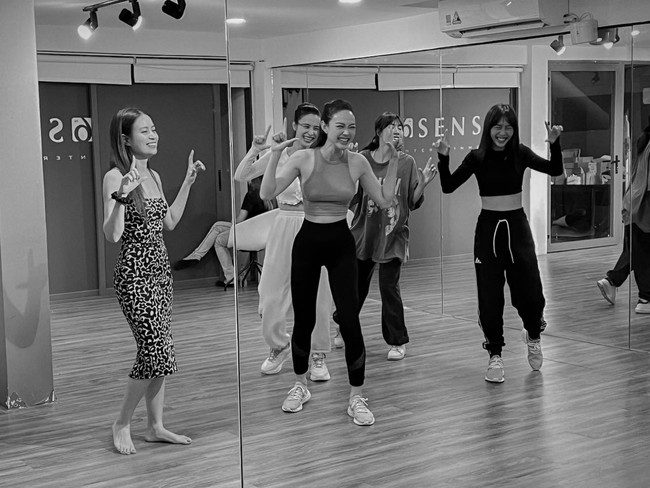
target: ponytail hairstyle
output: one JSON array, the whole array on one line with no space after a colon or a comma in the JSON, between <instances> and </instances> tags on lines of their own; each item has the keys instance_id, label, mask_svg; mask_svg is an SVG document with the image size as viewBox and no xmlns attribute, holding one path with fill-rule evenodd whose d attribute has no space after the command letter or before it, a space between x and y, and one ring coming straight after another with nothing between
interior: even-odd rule
<instances>
[{"instance_id":1,"label":"ponytail hairstyle","mask_svg":"<svg viewBox=\"0 0 650 488\"><path fill-rule=\"evenodd\" d=\"M374 127L375 132L374 136L371 141L363 150L368 150L373 151L377 149L380 145L380 136L382 131L396 121L400 123L399 124L403 129L403 122L397 114L390 112L384 112L375 120Z\"/></svg>"},{"instance_id":2,"label":"ponytail hairstyle","mask_svg":"<svg viewBox=\"0 0 650 488\"><path fill-rule=\"evenodd\" d=\"M348 110L354 114L354 110L350 102L342 99L335 99L325 104L322 111L321 122L321 130L317 139L313 146L315 148L324 146L327 139L328 134L322 129L323 125L328 125L334 115L339 111Z\"/></svg>"},{"instance_id":3,"label":"ponytail hairstyle","mask_svg":"<svg viewBox=\"0 0 650 488\"><path fill-rule=\"evenodd\" d=\"M481 161L484 160L490 150L491 151L493 143L490 132L492 127L498 124L502 117L505 117L507 123L513 127L513 133L504 150L507 156L511 157L515 162L515 167L521 171L518 159L520 142L519 133L518 120L515 110L509 105L500 103L491 107L487 113L484 121L481 138L478 150L478 155Z\"/></svg>"},{"instance_id":4,"label":"ponytail hairstyle","mask_svg":"<svg viewBox=\"0 0 650 488\"><path fill-rule=\"evenodd\" d=\"M137 108L123 108L116 113L113 117L110 124L111 167L116 167L123 176L129 172L131 167L133 154L131 148L125 144L125 138L131 136L133 125L137 118L146 113ZM142 217L146 220L147 216L145 205L145 200L141 186L138 186L129 193L135 207Z\"/></svg>"}]
</instances>

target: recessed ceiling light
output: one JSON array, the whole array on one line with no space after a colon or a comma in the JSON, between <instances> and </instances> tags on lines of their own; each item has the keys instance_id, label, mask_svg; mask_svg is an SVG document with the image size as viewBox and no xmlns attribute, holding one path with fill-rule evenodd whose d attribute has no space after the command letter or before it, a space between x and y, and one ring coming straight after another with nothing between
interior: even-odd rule
<instances>
[{"instance_id":1,"label":"recessed ceiling light","mask_svg":"<svg viewBox=\"0 0 650 488\"><path fill-rule=\"evenodd\" d=\"M232 25L239 25L244 24L246 23L246 19L242 18L229 18L225 21L229 24Z\"/></svg>"},{"instance_id":2,"label":"recessed ceiling light","mask_svg":"<svg viewBox=\"0 0 650 488\"><path fill-rule=\"evenodd\" d=\"M359 3L363 0L339 0L339 3L346 4L354 4Z\"/></svg>"}]
</instances>

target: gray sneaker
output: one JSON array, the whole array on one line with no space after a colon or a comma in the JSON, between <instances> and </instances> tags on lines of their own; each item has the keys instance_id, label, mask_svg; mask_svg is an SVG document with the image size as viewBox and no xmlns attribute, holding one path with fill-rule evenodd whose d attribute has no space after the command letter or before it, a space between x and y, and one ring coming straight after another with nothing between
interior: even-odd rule
<instances>
[{"instance_id":1,"label":"gray sneaker","mask_svg":"<svg viewBox=\"0 0 650 488\"><path fill-rule=\"evenodd\" d=\"M529 364L534 371L538 371L541 367L543 362L543 356L541 346L541 337L535 340L530 338L526 329L522 329L522 338L527 347L527 357Z\"/></svg>"},{"instance_id":2,"label":"gray sneaker","mask_svg":"<svg viewBox=\"0 0 650 488\"><path fill-rule=\"evenodd\" d=\"M485 377L485 381L496 383L500 383L504 382L505 377L504 366L503 360L500 355L495 355L490 357Z\"/></svg>"},{"instance_id":3,"label":"gray sneaker","mask_svg":"<svg viewBox=\"0 0 650 488\"><path fill-rule=\"evenodd\" d=\"M617 290L615 286L611 284L607 277L597 281L597 285L601 292L603 296L611 305L615 305L616 295Z\"/></svg>"},{"instance_id":4,"label":"gray sneaker","mask_svg":"<svg viewBox=\"0 0 650 488\"><path fill-rule=\"evenodd\" d=\"M303 404L307 402L311 398L311 394L305 385L299 382L296 382L293 388L288 392L288 396L284 401L282 407L282 411L293 413L301 411L303 408Z\"/></svg>"},{"instance_id":5,"label":"gray sneaker","mask_svg":"<svg viewBox=\"0 0 650 488\"><path fill-rule=\"evenodd\" d=\"M313 381L328 381L331 377L327 366L325 361L326 355L325 353L312 353L312 361L310 369L310 379Z\"/></svg>"},{"instance_id":6,"label":"gray sneaker","mask_svg":"<svg viewBox=\"0 0 650 488\"><path fill-rule=\"evenodd\" d=\"M288 358L290 354L290 342L284 348L276 349L271 349L268 357L266 358L261 367L261 371L263 374L270 375L276 374L280 372L284 363Z\"/></svg>"},{"instance_id":7,"label":"gray sneaker","mask_svg":"<svg viewBox=\"0 0 650 488\"><path fill-rule=\"evenodd\" d=\"M355 425L366 426L371 425L375 423L375 418L371 411L368 409L367 398L363 398L359 395L354 395L350 400L347 411L348 415L353 417Z\"/></svg>"}]
</instances>

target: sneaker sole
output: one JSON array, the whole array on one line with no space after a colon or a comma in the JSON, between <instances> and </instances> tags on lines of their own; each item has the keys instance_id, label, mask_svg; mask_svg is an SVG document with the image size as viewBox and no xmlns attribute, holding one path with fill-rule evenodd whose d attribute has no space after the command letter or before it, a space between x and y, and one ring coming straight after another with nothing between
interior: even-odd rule
<instances>
[{"instance_id":1,"label":"sneaker sole","mask_svg":"<svg viewBox=\"0 0 650 488\"><path fill-rule=\"evenodd\" d=\"M314 375L310 373L310 380L316 382L321 382L328 381L332 378L331 377L329 374L326 376L321 377L315 376Z\"/></svg>"},{"instance_id":2,"label":"sneaker sole","mask_svg":"<svg viewBox=\"0 0 650 488\"><path fill-rule=\"evenodd\" d=\"M337 349L342 349L344 347L344 343L342 343L340 344L335 341L334 344L334 348Z\"/></svg>"},{"instance_id":3,"label":"sneaker sole","mask_svg":"<svg viewBox=\"0 0 650 488\"><path fill-rule=\"evenodd\" d=\"M505 380L505 378L497 379L490 379L486 376L484 379L485 379L485 381L492 383L503 383Z\"/></svg>"},{"instance_id":4,"label":"sneaker sole","mask_svg":"<svg viewBox=\"0 0 650 488\"><path fill-rule=\"evenodd\" d=\"M405 355L403 355L399 357L387 357L387 360L390 361L399 361L404 359L405 357Z\"/></svg>"},{"instance_id":5,"label":"sneaker sole","mask_svg":"<svg viewBox=\"0 0 650 488\"><path fill-rule=\"evenodd\" d=\"M597 285L602 294L603 298L610 304L615 306L615 302L611 300L609 296L607 294L605 287L599 282L597 282Z\"/></svg>"},{"instance_id":6,"label":"sneaker sole","mask_svg":"<svg viewBox=\"0 0 650 488\"><path fill-rule=\"evenodd\" d=\"M640 314L650 314L650 310L637 310L635 307L635 313Z\"/></svg>"},{"instance_id":7,"label":"sneaker sole","mask_svg":"<svg viewBox=\"0 0 650 488\"><path fill-rule=\"evenodd\" d=\"M303 405L309 401L311 397L311 393L307 390L307 395L305 398L298 407L298 408L294 409L294 410L286 408L285 407L284 405L281 407L284 412L292 413L296 413L302 410L303 409Z\"/></svg>"},{"instance_id":8,"label":"sneaker sole","mask_svg":"<svg viewBox=\"0 0 650 488\"><path fill-rule=\"evenodd\" d=\"M351 409L349 406L347 412L349 416L353 418L353 422L357 425L362 426L369 426L375 424L375 419L373 415L372 421L368 423L364 423L360 422L354 417L354 413Z\"/></svg>"}]
</instances>

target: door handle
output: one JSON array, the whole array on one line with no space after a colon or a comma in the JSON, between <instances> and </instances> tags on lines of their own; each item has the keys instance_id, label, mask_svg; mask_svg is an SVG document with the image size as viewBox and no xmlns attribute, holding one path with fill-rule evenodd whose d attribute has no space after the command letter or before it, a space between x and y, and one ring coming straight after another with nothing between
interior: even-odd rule
<instances>
[{"instance_id":1,"label":"door handle","mask_svg":"<svg viewBox=\"0 0 650 488\"><path fill-rule=\"evenodd\" d=\"M612 162L612 166L614 166L614 170L615 174L618 174L618 167L620 160L617 154Z\"/></svg>"}]
</instances>

